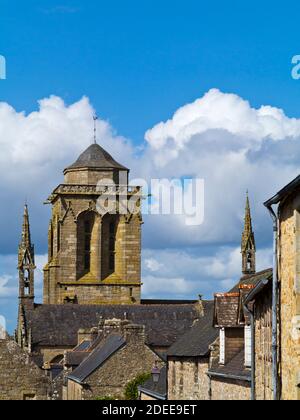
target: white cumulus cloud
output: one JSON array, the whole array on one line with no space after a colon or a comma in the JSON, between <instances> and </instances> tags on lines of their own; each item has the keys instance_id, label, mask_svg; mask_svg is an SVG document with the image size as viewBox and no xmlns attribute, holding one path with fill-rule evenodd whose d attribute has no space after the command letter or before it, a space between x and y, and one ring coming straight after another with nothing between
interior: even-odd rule
<instances>
[{"instance_id":1,"label":"white cumulus cloud","mask_svg":"<svg viewBox=\"0 0 300 420\"><path fill-rule=\"evenodd\" d=\"M268 248L272 239L271 220L261 203L300 172L300 119L287 117L283 110L267 105L254 109L244 98L212 89L194 102L183 106L167 121L163 121L148 130L145 136L146 144L136 146L129 140L119 135L109 123L100 118L98 122L98 142L119 161L132 169L132 176L147 179L155 178L180 179L186 177L205 179L205 222L199 226L186 226L185 217L177 216L146 216L143 237L145 250L143 268L146 295L194 296L198 293L211 293L225 289L239 277L241 269L239 245L243 223L245 192L249 188L257 243L259 249L258 258L259 267L264 268L270 264ZM37 110L31 113L19 112L5 102L0 102L0 215L0 296L6 299L17 290L16 259L12 260L16 255L22 221L22 207L26 196L29 202L32 233L37 255L44 255L47 247L47 232L50 209L43 207L42 203L56 186L63 181L62 169L74 162L80 153L92 142L94 110L87 97L72 104L66 104L60 97L52 96L39 101ZM40 290L42 278L42 273L37 278L37 285Z\"/></svg>"}]
</instances>

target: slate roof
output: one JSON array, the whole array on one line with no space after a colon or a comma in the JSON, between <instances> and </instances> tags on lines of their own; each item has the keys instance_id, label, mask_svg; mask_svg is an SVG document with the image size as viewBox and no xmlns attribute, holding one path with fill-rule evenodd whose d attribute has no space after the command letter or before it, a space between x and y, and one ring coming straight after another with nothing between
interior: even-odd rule
<instances>
[{"instance_id":1,"label":"slate roof","mask_svg":"<svg viewBox=\"0 0 300 420\"><path fill-rule=\"evenodd\" d=\"M213 301L206 303L206 310L204 316L195 322L193 326L177 341L173 344L169 350L168 349L167 355L172 357L193 357L204 356L208 355L209 351L209 346L215 341L218 336L218 331L213 325L214 303Z\"/></svg>"},{"instance_id":2,"label":"slate roof","mask_svg":"<svg viewBox=\"0 0 300 420\"><path fill-rule=\"evenodd\" d=\"M106 340L97 347L68 377L70 379L81 384L98 368L110 357L126 344L125 339L120 335L116 334L112 334L106 338Z\"/></svg>"},{"instance_id":3,"label":"slate roof","mask_svg":"<svg viewBox=\"0 0 300 420\"><path fill-rule=\"evenodd\" d=\"M282 189L274 196L264 203L265 207L269 207L280 202L285 198L300 188L300 175L299 175Z\"/></svg>"},{"instance_id":4,"label":"slate roof","mask_svg":"<svg viewBox=\"0 0 300 420\"><path fill-rule=\"evenodd\" d=\"M209 375L219 377L225 377L231 379L238 379L247 381L251 381L251 370L245 368L244 363L244 349L242 349L229 361L224 366L218 364L216 360L213 365L210 369L208 373Z\"/></svg>"},{"instance_id":5,"label":"slate roof","mask_svg":"<svg viewBox=\"0 0 300 420\"><path fill-rule=\"evenodd\" d=\"M68 366L78 366L89 356L90 352L67 352L67 353L65 356L65 364Z\"/></svg>"},{"instance_id":6,"label":"slate roof","mask_svg":"<svg viewBox=\"0 0 300 420\"><path fill-rule=\"evenodd\" d=\"M114 318L123 319L126 314L128 320L136 324L141 324L146 326L147 344L151 346L169 347L189 329L193 323L200 315L199 305L197 303L185 304L175 304L110 305L36 305L34 310L24 308L24 312L27 328L31 328L32 340L33 346L57 346L74 348L77 344L77 338L78 330L82 328L87 329L97 326L101 317L105 320ZM204 309L207 307L208 303L203 301Z\"/></svg>"},{"instance_id":7,"label":"slate roof","mask_svg":"<svg viewBox=\"0 0 300 420\"><path fill-rule=\"evenodd\" d=\"M160 400L165 400L167 397L167 370L166 366L161 369L159 380L160 381L156 384L154 383L152 377L141 386L139 386L139 391L147 395L151 396Z\"/></svg>"},{"instance_id":8,"label":"slate roof","mask_svg":"<svg viewBox=\"0 0 300 420\"><path fill-rule=\"evenodd\" d=\"M128 171L129 169L115 161L113 157L98 144L93 144L87 148L79 157L75 163L65 169L65 172L72 169L92 168L95 169L113 169L124 170Z\"/></svg>"},{"instance_id":9,"label":"slate roof","mask_svg":"<svg viewBox=\"0 0 300 420\"><path fill-rule=\"evenodd\" d=\"M244 302L248 307L250 306L252 302L256 300L256 299L260 294L265 292L266 288L268 288L272 290L272 283L270 278L266 279L264 279L259 282L256 286L247 296Z\"/></svg>"},{"instance_id":10,"label":"slate roof","mask_svg":"<svg viewBox=\"0 0 300 420\"><path fill-rule=\"evenodd\" d=\"M242 285L251 285L255 286L263 279L267 279L271 277L272 277L272 267L268 269L264 270L252 275L248 275L244 276L240 279L239 283L235 285L233 289L229 292L238 292L239 290L239 286Z\"/></svg>"}]
</instances>

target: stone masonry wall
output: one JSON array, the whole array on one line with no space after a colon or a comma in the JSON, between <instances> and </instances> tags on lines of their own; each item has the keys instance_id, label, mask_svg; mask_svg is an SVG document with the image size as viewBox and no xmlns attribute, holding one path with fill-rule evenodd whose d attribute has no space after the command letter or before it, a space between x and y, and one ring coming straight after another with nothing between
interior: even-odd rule
<instances>
[{"instance_id":1,"label":"stone masonry wall","mask_svg":"<svg viewBox=\"0 0 300 420\"><path fill-rule=\"evenodd\" d=\"M179 359L173 358L168 360L168 400L209 400L209 379L207 375L208 367L208 358L193 358Z\"/></svg>"},{"instance_id":2,"label":"stone masonry wall","mask_svg":"<svg viewBox=\"0 0 300 420\"><path fill-rule=\"evenodd\" d=\"M279 276L281 292L280 301L280 336L281 360L280 373L282 385L282 394L281 396L283 400L295 400L299 398L300 357L300 217L299 213L300 209L300 194L290 197L281 209L280 226L279 253L280 257Z\"/></svg>"},{"instance_id":3,"label":"stone masonry wall","mask_svg":"<svg viewBox=\"0 0 300 420\"><path fill-rule=\"evenodd\" d=\"M51 224L49 230L49 261L45 268L44 280L44 303L51 304L63 304L65 300L71 299L80 304L95 304L140 303L141 271L141 219L139 215L132 215L131 217L115 215L105 216L102 220L96 209L96 196L86 196L81 194L67 197L63 196L57 198L53 204ZM92 226L91 237L90 270L85 271L84 264L85 249L84 228L85 217L89 217ZM115 245L115 272L109 272L109 252L110 234L109 229L110 221L115 221L116 230Z\"/></svg>"},{"instance_id":4,"label":"stone masonry wall","mask_svg":"<svg viewBox=\"0 0 300 420\"><path fill-rule=\"evenodd\" d=\"M216 378L212 378L211 383L211 400L251 400L251 385L247 382L228 379L223 378L221 379Z\"/></svg>"},{"instance_id":5,"label":"stone masonry wall","mask_svg":"<svg viewBox=\"0 0 300 420\"><path fill-rule=\"evenodd\" d=\"M0 400L24 400L28 399L47 400L50 392L50 383L44 372L40 370L37 366L28 360L28 355L18 347L18 345L13 341L8 339L6 340L0 340Z\"/></svg>"},{"instance_id":6,"label":"stone masonry wall","mask_svg":"<svg viewBox=\"0 0 300 420\"><path fill-rule=\"evenodd\" d=\"M270 286L267 291L256 298L255 305L255 388L256 400L273 400L272 371L272 287Z\"/></svg>"}]
</instances>

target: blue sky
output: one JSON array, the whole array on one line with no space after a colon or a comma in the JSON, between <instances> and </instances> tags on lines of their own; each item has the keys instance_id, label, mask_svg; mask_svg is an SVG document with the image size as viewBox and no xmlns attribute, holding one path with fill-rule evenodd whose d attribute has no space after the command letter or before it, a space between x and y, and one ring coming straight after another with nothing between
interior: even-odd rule
<instances>
[{"instance_id":1,"label":"blue sky","mask_svg":"<svg viewBox=\"0 0 300 420\"><path fill-rule=\"evenodd\" d=\"M249 2L180 0L124 1L85 1L80 0L64 1L27 1L1 0L1 23L0 52L7 57L8 80L0 86L1 99L9 102L19 110L29 111L35 108L37 99L55 93L70 103L86 94L103 118L108 119L118 131L138 143L143 141L144 131L158 121L167 119L178 107L198 97L212 87L235 93L249 100L254 107L265 103L284 108L288 115L299 116L300 110L298 104L300 85L291 79L291 57L299 52L298 14L299 1L278 2L253 0Z\"/></svg>"},{"instance_id":2,"label":"blue sky","mask_svg":"<svg viewBox=\"0 0 300 420\"><path fill-rule=\"evenodd\" d=\"M298 173L300 148L299 107L300 81L291 79L292 57L300 53L299 2L220 1L204 2L191 0L111 1L14 1L2 0L0 22L0 55L5 56L7 64L7 80L0 80L0 171L0 311L6 315L12 329L16 311L16 273L14 261L20 232L22 208L25 197L29 198L33 236L41 268L45 258L49 209L42 205L43 200L62 179L61 172L90 142L89 134L92 112L96 110L100 118L101 143L120 161L132 168L134 176L182 177L187 175L203 177L206 181L206 223L197 229L188 229L175 219L146 219L143 238L143 271L146 297L195 297L199 292L210 298L214 291L224 290L237 280L240 273L239 243L242 226L245 191L249 187L259 251L259 268L269 265L272 234L270 220L261 203ZM56 99L48 99L38 106L38 101L55 94ZM37 276L39 295L42 278L40 271ZM173 114L181 108L181 118ZM187 106L202 98L198 105ZM262 105L275 107L259 110ZM171 119L171 128L165 123ZM182 132L191 134L182 138Z\"/></svg>"}]
</instances>

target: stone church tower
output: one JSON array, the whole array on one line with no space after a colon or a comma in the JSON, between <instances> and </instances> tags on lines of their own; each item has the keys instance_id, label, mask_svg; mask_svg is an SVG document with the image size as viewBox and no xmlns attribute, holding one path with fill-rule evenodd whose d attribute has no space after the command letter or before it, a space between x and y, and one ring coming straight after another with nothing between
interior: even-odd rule
<instances>
[{"instance_id":1,"label":"stone church tower","mask_svg":"<svg viewBox=\"0 0 300 420\"><path fill-rule=\"evenodd\" d=\"M82 153L76 162L64 170L64 183L58 186L47 200L52 206L52 217L49 225L48 240L49 255L48 263L44 269L44 304L62 304L69 303L90 305L103 304L131 304L140 303L141 287L141 227L142 221L140 209L141 189L137 187L128 187L129 170L117 162L101 147L95 143ZM128 199L138 205L130 212L124 211Z\"/></svg>"},{"instance_id":2,"label":"stone church tower","mask_svg":"<svg viewBox=\"0 0 300 420\"><path fill-rule=\"evenodd\" d=\"M256 247L254 233L252 227L252 223L250 205L248 193L247 194L244 224L244 230L242 236L241 248L242 258L242 271L244 275L251 275L256 273Z\"/></svg>"}]
</instances>

